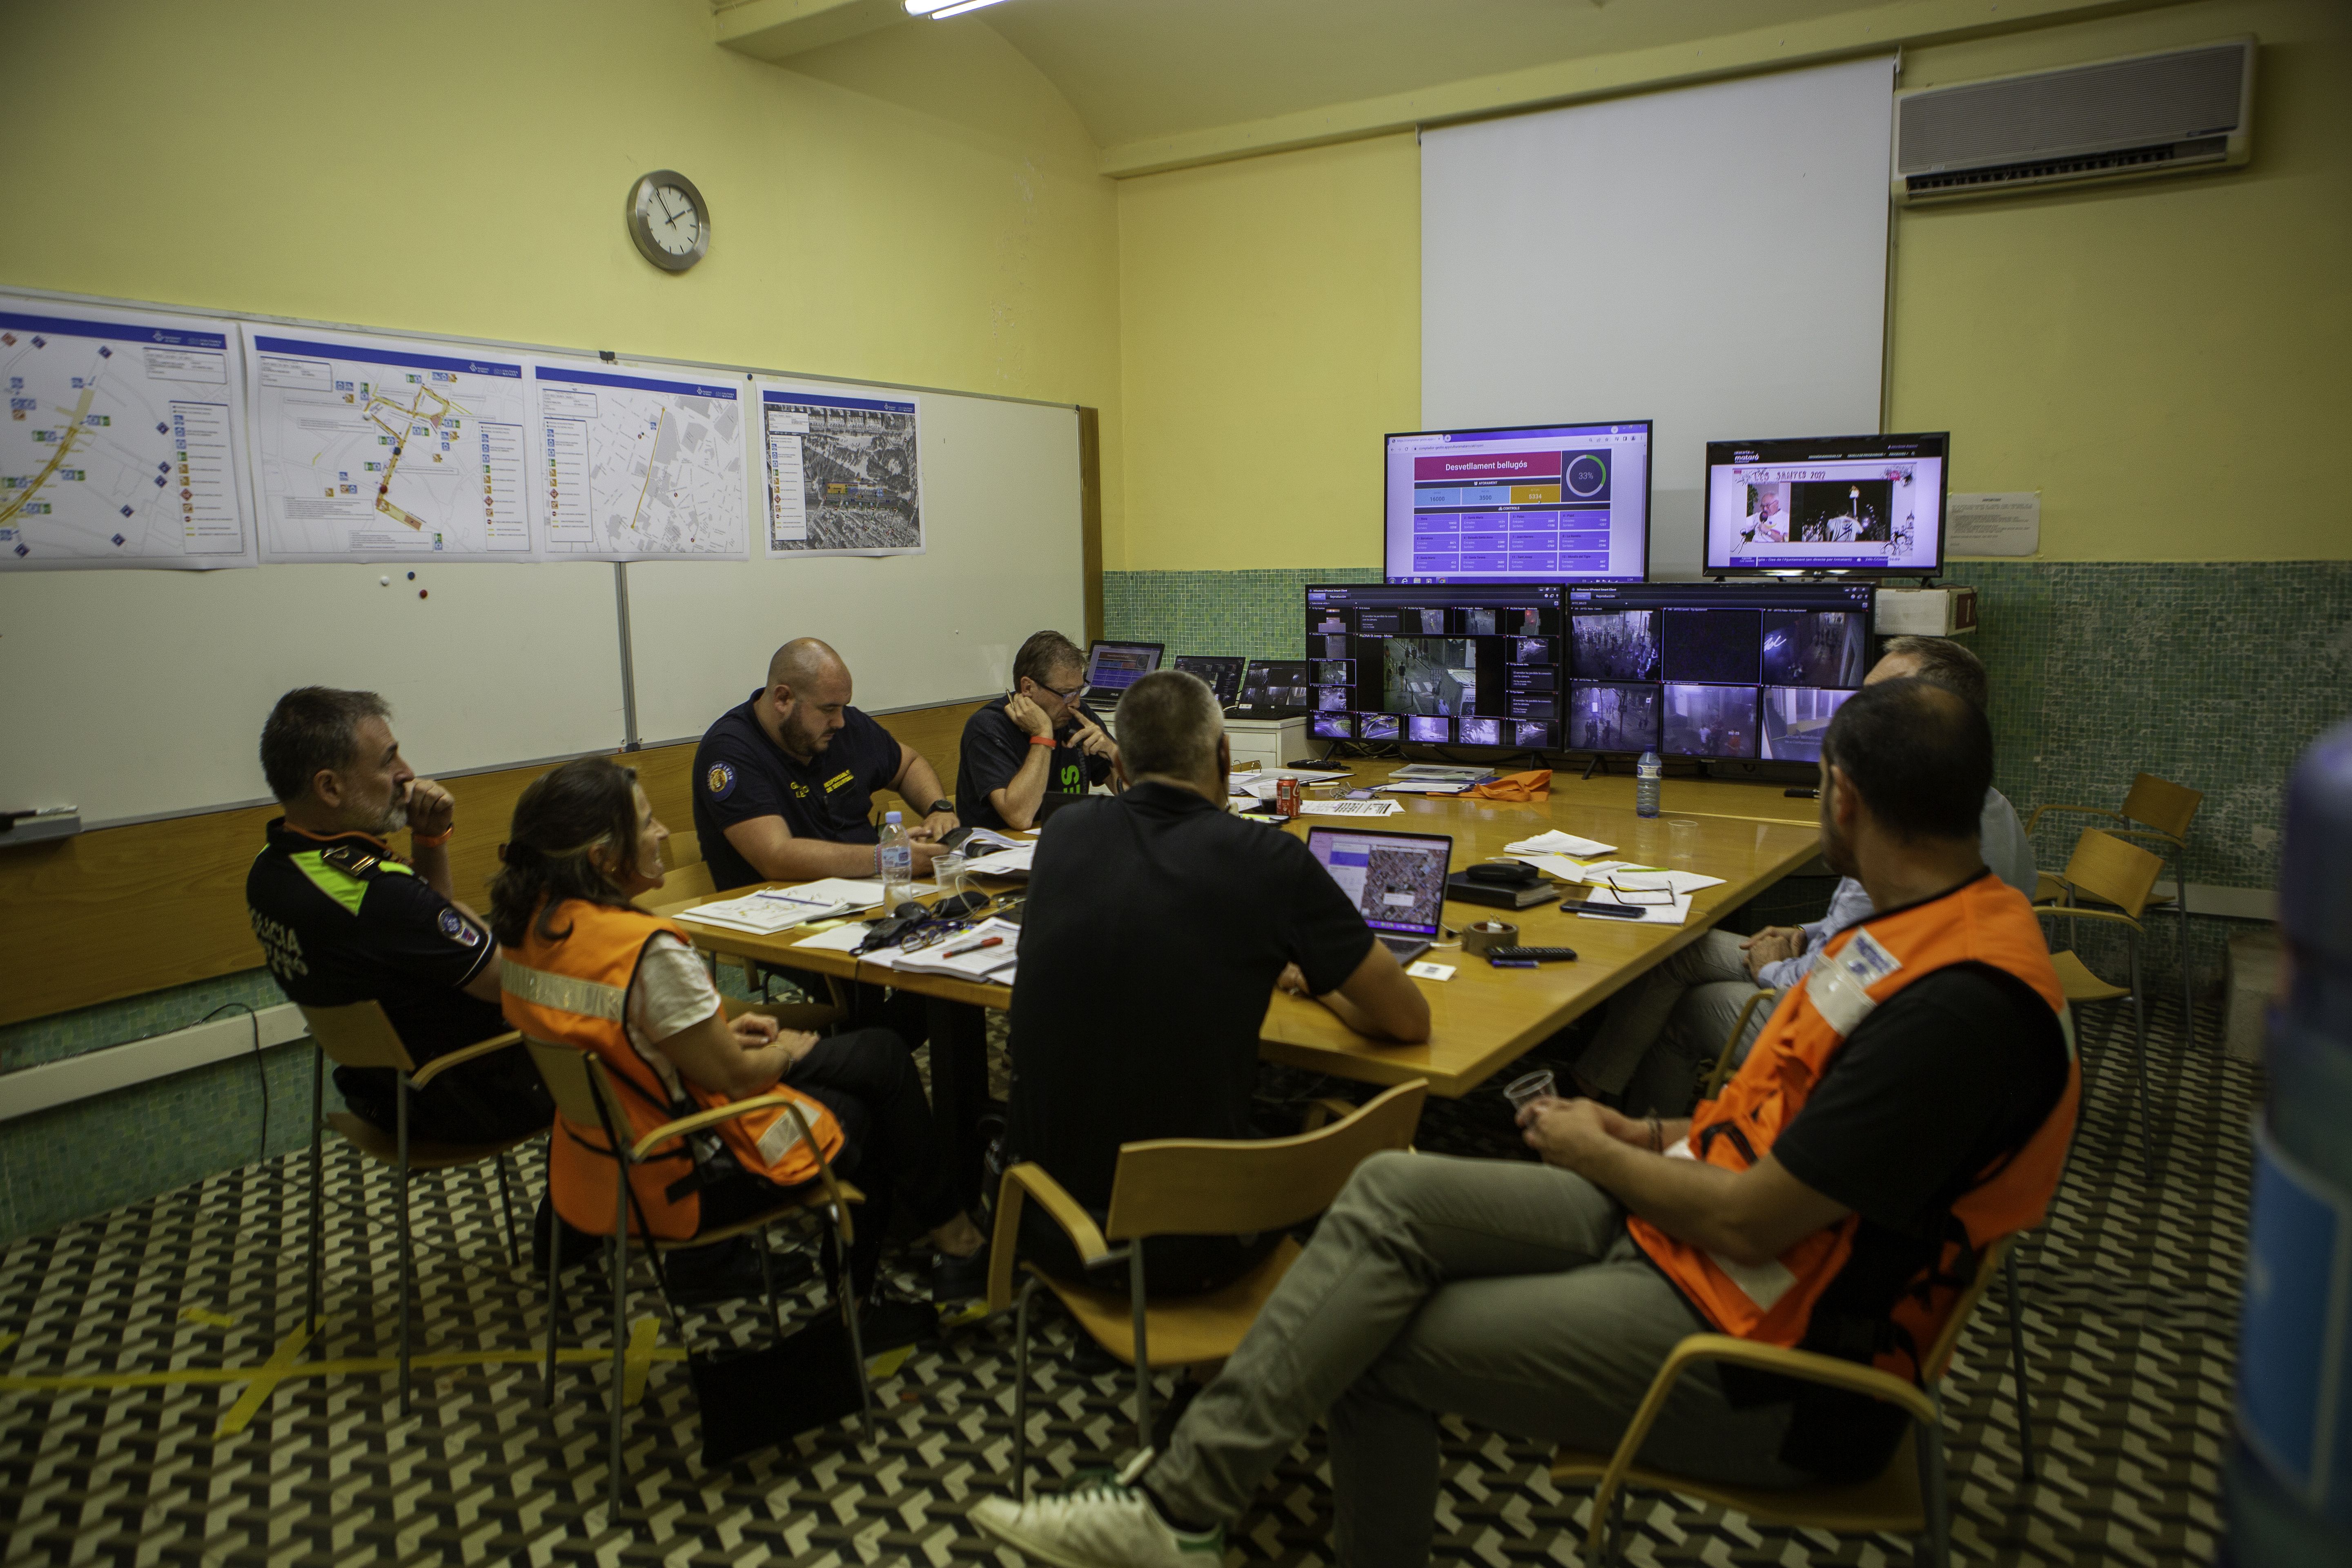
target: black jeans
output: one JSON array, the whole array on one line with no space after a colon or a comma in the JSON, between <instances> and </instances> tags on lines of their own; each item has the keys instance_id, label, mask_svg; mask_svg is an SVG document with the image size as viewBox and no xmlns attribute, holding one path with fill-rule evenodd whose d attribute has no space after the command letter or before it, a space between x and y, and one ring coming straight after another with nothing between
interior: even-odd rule
<instances>
[{"instance_id":1,"label":"black jeans","mask_svg":"<svg viewBox=\"0 0 2352 1568\"><path fill-rule=\"evenodd\" d=\"M836 1175L856 1182L866 1198L855 1213L850 1265L853 1283L861 1295L870 1292L897 1201L903 1198L916 1222L927 1230L947 1222L958 1212L948 1171L935 1142L931 1114L910 1050L898 1033L870 1027L824 1038L785 1076L785 1084L824 1103L842 1126L844 1143L832 1163ZM776 1205L789 1192L805 1194L811 1184L790 1190L740 1170L700 1191L702 1228L730 1225Z\"/></svg>"}]
</instances>

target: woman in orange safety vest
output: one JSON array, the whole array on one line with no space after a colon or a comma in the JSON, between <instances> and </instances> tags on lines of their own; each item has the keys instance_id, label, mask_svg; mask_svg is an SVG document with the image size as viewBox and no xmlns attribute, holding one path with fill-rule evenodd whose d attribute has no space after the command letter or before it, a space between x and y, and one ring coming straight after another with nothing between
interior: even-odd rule
<instances>
[{"instance_id":1,"label":"woman in orange safety vest","mask_svg":"<svg viewBox=\"0 0 2352 1568\"><path fill-rule=\"evenodd\" d=\"M933 1272L955 1294L973 1294L984 1274L984 1238L957 1205L935 1148L930 1112L906 1044L886 1028L818 1037L751 1013L728 1021L716 985L679 926L638 910L630 900L662 886L664 827L631 770L603 757L571 762L533 782L520 796L491 892L491 923L503 947L506 1018L527 1036L594 1053L626 1110L630 1138L694 1111L780 1092L796 1102L801 1122L778 1107L753 1112L658 1148L632 1172L631 1233L679 1240L774 1207L783 1192L817 1178L817 1156L802 1140L802 1125L839 1174L856 1180L866 1200L856 1218L850 1273L859 1296L870 1297L894 1194L903 1195L949 1265ZM604 1129L558 1117L550 1152L549 1188L559 1215L580 1230L610 1236L619 1195ZM897 1302L868 1310L867 1348L904 1329L904 1343L933 1325L930 1310Z\"/></svg>"}]
</instances>

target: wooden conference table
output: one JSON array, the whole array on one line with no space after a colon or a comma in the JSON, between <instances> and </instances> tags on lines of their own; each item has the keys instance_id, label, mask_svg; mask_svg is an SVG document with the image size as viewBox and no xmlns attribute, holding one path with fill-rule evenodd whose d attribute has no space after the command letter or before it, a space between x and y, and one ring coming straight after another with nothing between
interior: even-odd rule
<instances>
[{"instance_id":1,"label":"wooden conference table","mask_svg":"<svg viewBox=\"0 0 2352 1568\"><path fill-rule=\"evenodd\" d=\"M1491 918L1517 924L1523 944L1571 946L1579 961L1501 970L1448 946L1424 956L1455 970L1448 982L1419 981L1432 1008L1432 1037L1418 1046L1386 1045L1352 1033L1320 1004L1276 993L1262 1026L1263 1055L1273 1060L1376 1085L1425 1078L1435 1094L1456 1099L1710 929L1720 918L1811 858L1819 849L1816 802L1787 797L1781 786L1700 780L1665 780L1660 817L1643 820L1633 812L1633 780L1621 776L1582 781L1556 772L1549 801L1520 805L1453 797L1398 796L1403 812L1374 819L1304 816L1272 830L1301 835L1314 824L1453 836L1452 870L1505 852L1503 846L1554 828L1615 846L1614 858L1722 877L1724 884L1697 892L1681 928L1583 917L1549 904L1517 911L1449 900L1443 917L1449 928ZM901 973L846 953L796 948L805 929L764 935L690 926L695 944L708 952L916 993L955 1007L935 1008L934 1043L950 1029L966 1050L977 1049L977 1008L1009 1008L1011 989L939 976ZM1349 784L1358 788L1387 778L1396 764L1358 763ZM661 906L659 913L678 915L704 899ZM1688 823L1679 855L1673 823ZM971 1102L972 1086L965 1080L953 1098ZM1015 889L1017 882L989 882L990 890Z\"/></svg>"}]
</instances>

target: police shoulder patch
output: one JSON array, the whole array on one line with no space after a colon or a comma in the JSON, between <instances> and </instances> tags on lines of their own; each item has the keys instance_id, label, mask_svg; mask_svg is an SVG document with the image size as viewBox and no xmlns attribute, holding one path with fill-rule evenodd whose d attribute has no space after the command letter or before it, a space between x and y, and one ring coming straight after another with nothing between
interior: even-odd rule
<instances>
[{"instance_id":1,"label":"police shoulder patch","mask_svg":"<svg viewBox=\"0 0 2352 1568\"><path fill-rule=\"evenodd\" d=\"M706 787L714 799L724 800L730 795L736 784L736 771L730 763L719 762L712 764L706 772Z\"/></svg>"},{"instance_id":2,"label":"police shoulder patch","mask_svg":"<svg viewBox=\"0 0 2352 1568\"><path fill-rule=\"evenodd\" d=\"M442 933L463 946L470 948L478 945L481 940L481 932L454 908L445 908L438 913L437 921Z\"/></svg>"}]
</instances>

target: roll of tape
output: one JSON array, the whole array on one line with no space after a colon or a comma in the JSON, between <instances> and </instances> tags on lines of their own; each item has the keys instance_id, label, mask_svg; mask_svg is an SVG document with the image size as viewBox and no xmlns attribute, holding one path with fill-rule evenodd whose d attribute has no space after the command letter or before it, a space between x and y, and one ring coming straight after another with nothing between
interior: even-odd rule
<instances>
[{"instance_id":1,"label":"roll of tape","mask_svg":"<svg viewBox=\"0 0 2352 1568\"><path fill-rule=\"evenodd\" d=\"M1496 921L1482 921L1464 926L1462 934L1463 947L1466 954L1478 955L1497 948L1518 945L1520 931L1514 923Z\"/></svg>"}]
</instances>

